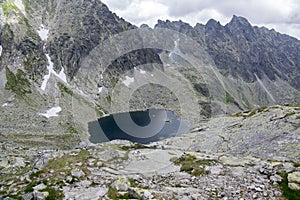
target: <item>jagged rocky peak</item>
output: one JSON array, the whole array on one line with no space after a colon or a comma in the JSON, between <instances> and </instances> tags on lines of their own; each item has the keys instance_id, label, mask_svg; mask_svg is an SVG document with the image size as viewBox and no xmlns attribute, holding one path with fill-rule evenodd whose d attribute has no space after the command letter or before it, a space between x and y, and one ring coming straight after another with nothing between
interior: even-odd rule
<instances>
[{"instance_id":1,"label":"jagged rocky peak","mask_svg":"<svg viewBox=\"0 0 300 200\"><path fill-rule=\"evenodd\" d=\"M231 20L228 24L225 25L225 28L229 30L233 35L234 36L238 36L239 38L243 38L249 41L255 41L257 38L254 31L254 27L252 27L252 26L246 18L233 15L232 19ZM269 34L270 34L270 32L266 33Z\"/></svg>"},{"instance_id":2,"label":"jagged rocky peak","mask_svg":"<svg viewBox=\"0 0 300 200\"><path fill-rule=\"evenodd\" d=\"M250 22L245 18L240 16L233 15L232 19L231 20L228 24L228 25L243 26L251 26Z\"/></svg>"},{"instance_id":3,"label":"jagged rocky peak","mask_svg":"<svg viewBox=\"0 0 300 200\"><path fill-rule=\"evenodd\" d=\"M215 42L214 38L224 38L224 33L225 35L224 31L225 31L224 27L220 24L220 22L213 19L210 19L206 24L204 27L205 31L205 38L210 39L208 40L212 39L213 40L208 42L212 43L210 42ZM206 37L209 35L210 35L210 37Z\"/></svg>"},{"instance_id":4,"label":"jagged rocky peak","mask_svg":"<svg viewBox=\"0 0 300 200\"><path fill-rule=\"evenodd\" d=\"M174 26L175 22L163 23L158 24L160 27L173 29L187 35L199 43L206 51L214 62L218 71L222 74L227 85L231 85L231 89L227 89L234 99L234 104L241 108L248 108L254 105L263 105L293 102L299 102L300 78L300 72L299 68L300 64L300 41L287 35L279 33L269 29L252 26L247 19L243 17L233 16L232 20L224 26L214 19L209 20L205 25L197 23L194 28L187 25L183 26L184 22L181 22L181 30Z\"/></svg>"},{"instance_id":5,"label":"jagged rocky peak","mask_svg":"<svg viewBox=\"0 0 300 200\"><path fill-rule=\"evenodd\" d=\"M206 26L200 23L196 23L195 27L194 28L194 29L199 30L203 30L205 27Z\"/></svg>"},{"instance_id":6,"label":"jagged rocky peak","mask_svg":"<svg viewBox=\"0 0 300 200\"><path fill-rule=\"evenodd\" d=\"M158 20L158 22L155 26L155 28L169 28L173 30L176 30L180 32L182 31L185 32L186 30L190 30L194 28L189 24L180 20L179 21L175 21L165 20L167 21Z\"/></svg>"},{"instance_id":7,"label":"jagged rocky peak","mask_svg":"<svg viewBox=\"0 0 300 200\"><path fill-rule=\"evenodd\" d=\"M3 55L1 61L2 65L0 69L7 63L13 63L19 57L19 64L24 67L25 71L33 77L35 81L40 82L43 76L46 72L47 59L45 53L49 54L49 57L53 63L53 69L58 72L64 68L67 75L71 80L79 69L81 60L96 46L111 35L119 33L136 27L110 11L108 7L99 0L87 0L83 1L71 0L28 0L18 1L18 6L16 1L6 0L1 2L1 22L0 41L3 48ZM38 32L42 29L48 32L46 40L40 37ZM22 13L18 7L24 7ZM15 22L17 18L20 22Z\"/></svg>"},{"instance_id":8,"label":"jagged rocky peak","mask_svg":"<svg viewBox=\"0 0 300 200\"><path fill-rule=\"evenodd\" d=\"M213 20L215 19L212 19L208 20L208 21L205 26L207 28L218 28L222 27L222 26L219 21Z\"/></svg>"},{"instance_id":9,"label":"jagged rocky peak","mask_svg":"<svg viewBox=\"0 0 300 200\"><path fill-rule=\"evenodd\" d=\"M179 29L174 26L170 26L167 22L158 24L157 26L169 28L179 31L188 35L206 47L207 50L215 62L222 74L226 76L230 75L234 77L239 77L248 82L252 82L257 81L256 75L260 78L266 77L273 81L280 79L287 81L294 87L299 90L299 68L300 64L299 55L299 51L300 41L292 37L269 30L265 28L253 27L246 18L234 15L229 23L223 26L214 19L210 19L205 25L197 24L194 28L190 28L189 25L182 26L189 29ZM180 22L171 22L174 24L178 24ZM186 24L181 22L180 24Z\"/></svg>"},{"instance_id":10,"label":"jagged rocky peak","mask_svg":"<svg viewBox=\"0 0 300 200\"><path fill-rule=\"evenodd\" d=\"M110 35L119 33L136 27L120 18L109 10L107 6L100 1L91 0L85 1L79 1L71 0L60 4L55 10L58 14L54 18L51 25L53 32L53 37L49 42L48 46L51 52L54 62L58 68L65 66L67 70L67 74L71 77L75 75L79 68L80 62L88 53L102 41L108 38ZM66 11L71 14L64 15Z\"/></svg>"},{"instance_id":11,"label":"jagged rocky peak","mask_svg":"<svg viewBox=\"0 0 300 200\"><path fill-rule=\"evenodd\" d=\"M142 28L146 28L147 29L152 28L150 26L146 24L143 24L139 27Z\"/></svg>"}]
</instances>

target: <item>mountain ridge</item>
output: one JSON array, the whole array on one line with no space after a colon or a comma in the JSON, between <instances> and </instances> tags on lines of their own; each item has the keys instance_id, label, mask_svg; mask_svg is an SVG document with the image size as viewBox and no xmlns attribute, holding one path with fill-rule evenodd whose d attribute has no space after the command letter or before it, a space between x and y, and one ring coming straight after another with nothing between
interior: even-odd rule
<instances>
[{"instance_id":1,"label":"mountain ridge","mask_svg":"<svg viewBox=\"0 0 300 200\"><path fill-rule=\"evenodd\" d=\"M297 54L300 50L300 41L297 39L285 34L281 34L275 31L267 29L263 27L252 26L246 18L238 17L234 15L230 22L223 26L215 20L211 19L204 25L198 23L193 27L187 23L180 21L171 22L168 20L164 22L159 20L155 27L168 28L187 34L195 39L203 45L207 46L207 50L214 60L220 70L224 70L223 74L230 74L236 77L236 73L231 71L230 65L246 80L252 82L255 80L254 71L262 79L262 72L266 74L270 80L275 80L277 76L285 80L289 80L289 83L299 90L299 74L291 79L284 74L278 73L278 69L284 68L285 72L289 72L293 71L297 74L299 70L300 62ZM285 55L285 51L291 52L293 61L287 60L292 63L287 63L288 66L280 62L272 62L272 60L267 60L266 56L263 52L269 49L273 49L276 53L275 55L269 52L275 61L278 55L278 60L289 57ZM247 48L249 54L259 58L253 61L248 57L243 56L248 53L239 49L233 49L237 46ZM240 50L241 54L236 54L226 51L226 42L233 43L230 47L234 51ZM253 69L250 74L246 71L242 72L238 71L242 68ZM277 66L272 69L265 66L269 64ZM214 48L214 44L221 47ZM264 45L261 47L257 47L257 45ZM258 68L264 68L262 71ZM258 61L263 62L267 63L259 63ZM275 41L276 37L279 41ZM240 64L239 60L243 60ZM255 43L252 46L251 43ZM233 61L232 59L236 57Z\"/></svg>"}]
</instances>

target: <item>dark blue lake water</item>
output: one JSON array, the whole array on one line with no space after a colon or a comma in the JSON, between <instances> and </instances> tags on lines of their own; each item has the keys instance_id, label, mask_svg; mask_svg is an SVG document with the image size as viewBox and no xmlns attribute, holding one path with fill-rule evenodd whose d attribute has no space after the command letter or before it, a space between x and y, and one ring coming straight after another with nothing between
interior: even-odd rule
<instances>
[{"instance_id":1,"label":"dark blue lake water","mask_svg":"<svg viewBox=\"0 0 300 200\"><path fill-rule=\"evenodd\" d=\"M188 133L190 129L189 123L181 119L173 113L171 111L155 109L151 109L146 111L140 111L124 113L113 114L99 119L97 121L91 122L89 124L90 141L93 143L100 143L118 139L125 140L144 144L160 140L182 134Z\"/></svg>"}]
</instances>

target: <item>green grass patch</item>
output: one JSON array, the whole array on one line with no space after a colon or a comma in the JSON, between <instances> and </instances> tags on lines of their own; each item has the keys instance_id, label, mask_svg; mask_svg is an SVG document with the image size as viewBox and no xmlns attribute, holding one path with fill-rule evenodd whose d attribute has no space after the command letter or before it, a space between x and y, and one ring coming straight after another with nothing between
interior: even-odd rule
<instances>
[{"instance_id":1,"label":"green grass patch","mask_svg":"<svg viewBox=\"0 0 300 200\"><path fill-rule=\"evenodd\" d=\"M38 63L40 63L44 61L40 58L34 57L33 55L29 55L31 56L27 58L26 61L23 62L23 63L25 67L25 69L29 70L33 69L36 65Z\"/></svg>"},{"instance_id":2,"label":"green grass patch","mask_svg":"<svg viewBox=\"0 0 300 200\"><path fill-rule=\"evenodd\" d=\"M140 144L136 143L138 144L136 144L129 146L121 146L120 148L125 151L131 150L144 149L148 149L150 148L144 145Z\"/></svg>"},{"instance_id":3,"label":"green grass patch","mask_svg":"<svg viewBox=\"0 0 300 200\"><path fill-rule=\"evenodd\" d=\"M282 176L283 180L279 184L282 190L283 196L284 197L288 199L289 200L300 200L300 190L293 190L288 187L288 177L287 179L288 174L287 173L286 173L279 174Z\"/></svg>"},{"instance_id":4,"label":"green grass patch","mask_svg":"<svg viewBox=\"0 0 300 200\"><path fill-rule=\"evenodd\" d=\"M292 108L296 107L300 107L300 104L284 104L284 106L290 107L294 107Z\"/></svg>"},{"instance_id":5,"label":"green grass patch","mask_svg":"<svg viewBox=\"0 0 300 200\"><path fill-rule=\"evenodd\" d=\"M34 191L33 187L34 187L40 184L42 182L38 181L40 182L32 182L27 185L24 190L24 193L29 193Z\"/></svg>"},{"instance_id":6,"label":"green grass patch","mask_svg":"<svg viewBox=\"0 0 300 200\"><path fill-rule=\"evenodd\" d=\"M114 200L125 199L138 199L132 195L128 193L123 194L123 195L118 192L119 191L114 188L110 187L108 191L108 197Z\"/></svg>"},{"instance_id":7,"label":"green grass patch","mask_svg":"<svg viewBox=\"0 0 300 200\"><path fill-rule=\"evenodd\" d=\"M285 114L285 116L283 118L289 117L295 115L297 113L293 112L292 112Z\"/></svg>"},{"instance_id":8,"label":"green grass patch","mask_svg":"<svg viewBox=\"0 0 300 200\"><path fill-rule=\"evenodd\" d=\"M108 94L105 98L108 103L111 103L112 101L110 94L109 96Z\"/></svg>"},{"instance_id":9,"label":"green grass patch","mask_svg":"<svg viewBox=\"0 0 300 200\"><path fill-rule=\"evenodd\" d=\"M117 200L118 199L118 195L119 195L117 190L114 188L110 187L108 191L108 197L114 200Z\"/></svg>"},{"instance_id":10,"label":"green grass patch","mask_svg":"<svg viewBox=\"0 0 300 200\"><path fill-rule=\"evenodd\" d=\"M227 104L233 104L235 101L235 99L227 92L226 91L225 101L223 101Z\"/></svg>"},{"instance_id":11,"label":"green grass patch","mask_svg":"<svg viewBox=\"0 0 300 200\"><path fill-rule=\"evenodd\" d=\"M10 90L16 94L20 96L23 96L27 94L31 93L30 87L30 83L28 79L26 79L25 74L22 70L18 69L16 75L7 67L6 68L6 74L7 82L5 86L6 91L7 90Z\"/></svg>"},{"instance_id":12,"label":"green grass patch","mask_svg":"<svg viewBox=\"0 0 300 200\"><path fill-rule=\"evenodd\" d=\"M48 187L45 189L41 191L44 192L48 192L49 194L46 198L46 200L61 200L63 197L63 195L61 191L58 191L52 188Z\"/></svg>"},{"instance_id":13,"label":"green grass patch","mask_svg":"<svg viewBox=\"0 0 300 200\"><path fill-rule=\"evenodd\" d=\"M296 167L300 167L300 163L293 163L293 166Z\"/></svg>"},{"instance_id":14,"label":"green grass patch","mask_svg":"<svg viewBox=\"0 0 300 200\"><path fill-rule=\"evenodd\" d=\"M131 187L138 187L139 184L133 179L131 178L130 177L129 182Z\"/></svg>"},{"instance_id":15,"label":"green grass patch","mask_svg":"<svg viewBox=\"0 0 300 200\"><path fill-rule=\"evenodd\" d=\"M57 83L58 86L63 96L64 93L71 95L69 96L73 96L74 92L73 94L73 91L72 91L63 84L61 83Z\"/></svg>"},{"instance_id":16,"label":"green grass patch","mask_svg":"<svg viewBox=\"0 0 300 200\"><path fill-rule=\"evenodd\" d=\"M68 166L72 163L74 164L80 162L84 163L85 162L87 161L90 156L90 155L89 151L85 150L78 152L78 155L74 156L69 155L65 155L60 158L59 158L49 161L49 163L46 167L46 169L58 170L58 171L62 169L67 166Z\"/></svg>"},{"instance_id":17,"label":"green grass patch","mask_svg":"<svg viewBox=\"0 0 300 200\"><path fill-rule=\"evenodd\" d=\"M182 172L186 172L194 176L199 176L207 174L211 173L210 172L210 171L205 169L205 166L211 166L217 164L215 163L220 163L216 160L208 159L197 159L195 156L191 155L185 155L181 157L180 158L171 160L174 164L179 165L181 165L180 171Z\"/></svg>"},{"instance_id":18,"label":"green grass patch","mask_svg":"<svg viewBox=\"0 0 300 200\"><path fill-rule=\"evenodd\" d=\"M40 177L40 175L43 173L40 171L36 172L34 172L30 174L29 178L32 180L32 179Z\"/></svg>"},{"instance_id":19,"label":"green grass patch","mask_svg":"<svg viewBox=\"0 0 300 200\"><path fill-rule=\"evenodd\" d=\"M8 197L15 200L22 200L21 196L17 195L9 195Z\"/></svg>"},{"instance_id":20,"label":"green grass patch","mask_svg":"<svg viewBox=\"0 0 300 200\"><path fill-rule=\"evenodd\" d=\"M233 114L232 114L229 116L236 117L242 117L246 118L251 117L259 113L268 111L268 108L265 106L252 110L246 111Z\"/></svg>"},{"instance_id":21,"label":"green grass patch","mask_svg":"<svg viewBox=\"0 0 300 200\"><path fill-rule=\"evenodd\" d=\"M74 134L78 134L78 133L77 129L73 126L69 126L67 130L68 130L69 133Z\"/></svg>"},{"instance_id":22,"label":"green grass patch","mask_svg":"<svg viewBox=\"0 0 300 200\"><path fill-rule=\"evenodd\" d=\"M108 111L98 104L97 103L95 110L98 114L99 117L101 117L105 114L106 114L110 113Z\"/></svg>"},{"instance_id":23,"label":"green grass patch","mask_svg":"<svg viewBox=\"0 0 300 200\"><path fill-rule=\"evenodd\" d=\"M82 163L82 165L80 168L86 175L90 174L90 170L89 172L86 167L86 163L88 159L92 158L89 151L85 150L78 152L78 155L65 155L59 158L54 159L49 161L48 165L43 169L42 168L42 173L47 175L50 170L54 171L53 172L49 178L51 183L55 183L56 184L65 179L65 176L71 175L71 171L70 169L77 163ZM63 173L64 175L60 174Z\"/></svg>"},{"instance_id":24,"label":"green grass patch","mask_svg":"<svg viewBox=\"0 0 300 200\"><path fill-rule=\"evenodd\" d=\"M9 14L13 11L17 12L18 14L20 11L17 6L12 2L14 1L8 0L6 1L5 1L2 3L1 4L3 12L6 17L9 17Z\"/></svg>"}]
</instances>

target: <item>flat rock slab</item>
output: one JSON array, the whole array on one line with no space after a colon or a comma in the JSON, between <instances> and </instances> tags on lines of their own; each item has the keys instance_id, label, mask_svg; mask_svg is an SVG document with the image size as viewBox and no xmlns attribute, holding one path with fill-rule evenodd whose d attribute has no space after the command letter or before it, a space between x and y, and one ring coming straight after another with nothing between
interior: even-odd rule
<instances>
[{"instance_id":1,"label":"flat rock slab","mask_svg":"<svg viewBox=\"0 0 300 200\"><path fill-rule=\"evenodd\" d=\"M126 171L130 173L137 173L147 175L160 174L164 174L177 171L179 170L179 167L174 165L170 160L171 158L176 157L180 157L182 154L182 152L173 150L162 150L144 149L140 149L142 150L138 150L138 158L137 158L136 153L137 151L131 151L129 154L129 159L131 160L127 166L125 166L124 171Z\"/></svg>"},{"instance_id":2,"label":"flat rock slab","mask_svg":"<svg viewBox=\"0 0 300 200\"><path fill-rule=\"evenodd\" d=\"M93 187L86 189L87 188L82 188L70 189L69 187L65 187L63 188L64 192L64 199L66 200L70 199L79 200L97 200L102 197L106 195L108 193L108 189L107 188L99 187Z\"/></svg>"}]
</instances>

